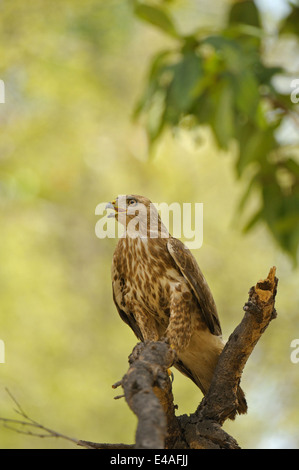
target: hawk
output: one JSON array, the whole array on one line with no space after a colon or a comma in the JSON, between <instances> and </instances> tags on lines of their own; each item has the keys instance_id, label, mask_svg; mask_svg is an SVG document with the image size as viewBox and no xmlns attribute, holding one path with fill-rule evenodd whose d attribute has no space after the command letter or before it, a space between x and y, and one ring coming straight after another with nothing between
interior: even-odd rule
<instances>
[{"instance_id":1,"label":"hawk","mask_svg":"<svg viewBox=\"0 0 299 470\"><path fill-rule=\"evenodd\" d=\"M112 267L112 280L113 298L119 314L123 321L129 325L139 340L144 341L148 340L157 341L166 338L175 350L177 359L174 365L177 369L192 380L200 389L205 396L207 392L220 354L224 346L219 318L214 300L208 285L192 253L182 242L169 234L156 209L149 199L138 195L120 196L105 206L114 210L108 217L113 217L125 227L125 232L118 242L113 256ZM247 406L243 390L239 387L237 393L238 403L237 410L239 414L246 413Z\"/></svg>"}]
</instances>

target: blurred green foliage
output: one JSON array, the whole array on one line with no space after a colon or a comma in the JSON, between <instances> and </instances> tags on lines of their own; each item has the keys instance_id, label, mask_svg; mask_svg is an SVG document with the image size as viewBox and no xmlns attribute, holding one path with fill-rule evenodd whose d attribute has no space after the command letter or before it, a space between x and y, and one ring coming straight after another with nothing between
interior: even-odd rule
<instances>
[{"instance_id":1,"label":"blurred green foliage","mask_svg":"<svg viewBox=\"0 0 299 470\"><path fill-rule=\"evenodd\" d=\"M237 143L235 168L238 178L251 169L239 210L243 209L253 190L258 190L260 194L260 205L248 219L244 227L245 233L260 221L265 222L278 243L296 263L299 243L299 139L290 149L290 143L281 143L276 133L287 118L292 117L296 122L298 133L299 121L298 105L289 98L292 90L290 86L286 96L278 91L272 80L279 74L288 76L288 68L267 63L265 51L269 37L266 26L261 20L257 7L252 0L240 0L232 3L228 9L226 21L218 28L212 26L209 31L203 27L187 35L181 33L170 16L172 6L164 7L135 0L133 4L137 17L155 26L175 39L171 47L156 54L152 59L145 92L136 109L136 114L145 113L147 133L151 144L159 138L166 127L175 128L188 118L189 127L209 126L220 149L227 150ZM286 34L299 36L298 22L299 6L293 4L288 15L272 34L272 40L278 41ZM284 181L279 177L284 174ZM284 183L287 177L287 188Z\"/></svg>"},{"instance_id":2,"label":"blurred green foliage","mask_svg":"<svg viewBox=\"0 0 299 470\"><path fill-rule=\"evenodd\" d=\"M151 26L158 21L187 30L195 23L200 30L225 24L230 5L222 0L209 1L201 0L162 2L177 18L169 23L163 14L152 18L150 26L134 17L132 3L121 0L86 0L68 0L58 3L48 0L0 2L2 24L0 35L0 77L5 83L5 104L0 104L0 219L1 223L0 264L0 338L5 344L5 364L0 364L0 416L15 417L13 404L5 391L7 386L29 415L46 426L73 437L101 442L133 442L136 420L123 400L114 401L111 385L121 378L128 366L127 358L136 342L132 332L119 318L112 300L110 268L116 240L95 238L96 205L125 193L143 194L157 202L204 202L204 245L195 254L214 294L226 339L242 316L242 306L247 299L247 291L273 265L277 265L279 281L277 304L278 316L257 346L245 370L242 382L249 404L249 415L225 426L243 447L298 447L298 404L299 366L290 362L290 342L299 335L298 308L299 300L298 273L274 243L263 226L258 226L245 237L241 235L242 217L234 216L247 183L245 176L237 180L233 172L239 159L228 144L225 159L208 127L191 126L188 116L173 136L167 127L156 143L155 155L150 159L143 127L131 121L132 110L143 89L148 63L153 56L157 57L155 77L167 58L174 38ZM240 61L240 50L231 46L232 38L223 43L214 36L207 45L207 59L194 53L191 37L187 49L167 65L176 78L169 90L169 119L174 120L177 105L185 112L193 101L192 89L198 64L209 78L196 89L197 97L207 89L214 70L221 75L232 60ZM0 426L0 448L74 447L66 441L44 440L19 434ZM193 412L202 396L197 387L175 371L174 392L179 414ZM236 96L230 85L234 72L227 70L217 92L223 105L213 119L231 132L234 114L227 120L223 110ZM254 116L254 86L249 98L241 80L238 84L239 107L250 105ZM260 195L252 192L246 210L258 211ZM295 156L286 161L292 173L297 169ZM215 109L218 97L211 93L211 108ZM178 92L182 82L186 84L184 99ZM188 77L184 77L181 60L188 69ZM284 187L288 190L288 182L283 172ZM248 84L254 79L248 68ZM265 185L265 199L270 197ZM161 103L165 99L162 88Z\"/></svg>"}]
</instances>

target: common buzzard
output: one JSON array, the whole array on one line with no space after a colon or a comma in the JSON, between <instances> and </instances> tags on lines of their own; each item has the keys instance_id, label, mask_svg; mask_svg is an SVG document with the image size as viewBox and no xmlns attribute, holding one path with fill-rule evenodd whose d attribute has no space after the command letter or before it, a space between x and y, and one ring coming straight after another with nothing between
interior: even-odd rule
<instances>
[{"instance_id":1,"label":"common buzzard","mask_svg":"<svg viewBox=\"0 0 299 470\"><path fill-rule=\"evenodd\" d=\"M214 300L208 285L193 255L183 243L169 234L155 207L147 198L136 195L120 196L105 207L115 210L112 214L125 228L125 233L119 240L113 256L112 267L112 282L114 302L123 321L129 325L140 341L151 340L156 341L166 337L177 354L177 359L174 366L193 381L199 387L203 394L207 392L220 354L224 346L219 318ZM239 387L237 393L238 403L237 412L241 414L248 410L243 390Z\"/></svg>"}]
</instances>

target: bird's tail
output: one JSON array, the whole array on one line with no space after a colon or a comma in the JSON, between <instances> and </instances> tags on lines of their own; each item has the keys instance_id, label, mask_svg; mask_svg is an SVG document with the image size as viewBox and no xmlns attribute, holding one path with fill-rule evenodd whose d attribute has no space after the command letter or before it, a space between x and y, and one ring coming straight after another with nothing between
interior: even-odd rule
<instances>
[{"instance_id":1,"label":"bird's tail","mask_svg":"<svg viewBox=\"0 0 299 470\"><path fill-rule=\"evenodd\" d=\"M247 403L243 389L239 386L238 385L237 394L237 401L238 399L237 412L239 414L246 414L248 408Z\"/></svg>"},{"instance_id":2,"label":"bird's tail","mask_svg":"<svg viewBox=\"0 0 299 470\"><path fill-rule=\"evenodd\" d=\"M235 419L237 415L246 414L248 409L247 403L243 389L239 386L238 386L236 395L237 401L236 408L232 411L228 417L229 419L233 420ZM200 388L204 395L206 395L208 389L207 387L203 387L201 382L197 382L196 378L194 376L193 379L198 386Z\"/></svg>"},{"instance_id":3,"label":"bird's tail","mask_svg":"<svg viewBox=\"0 0 299 470\"><path fill-rule=\"evenodd\" d=\"M233 420L235 419L237 415L246 414L248 409L247 403L243 389L239 386L238 386L236 395L237 401L236 408L232 411L228 417L229 419ZM202 382L198 382L197 377L192 376L192 379L196 384L200 388L204 395L206 395L208 388L207 386L202 386Z\"/></svg>"},{"instance_id":4,"label":"bird's tail","mask_svg":"<svg viewBox=\"0 0 299 470\"><path fill-rule=\"evenodd\" d=\"M196 341L196 338L192 338L191 342L193 343L189 349L178 355L178 359L179 359L175 365L179 370L190 378L201 390L205 396L210 386L217 363L221 352L224 346L224 342L220 336L209 335L208 341L204 342L204 336L202 333L201 336L200 341ZM229 417L231 419L235 419L237 414L245 414L247 411L247 404L244 392L240 386L238 386L237 393L237 403L236 408ZM198 345L200 345L200 350L198 349Z\"/></svg>"},{"instance_id":5,"label":"bird's tail","mask_svg":"<svg viewBox=\"0 0 299 470\"><path fill-rule=\"evenodd\" d=\"M232 420L234 420L235 419L237 414L246 414L247 412L248 406L247 408L247 403L244 392L240 386L238 386L237 393L237 405L236 409L232 411L230 415L227 417Z\"/></svg>"}]
</instances>

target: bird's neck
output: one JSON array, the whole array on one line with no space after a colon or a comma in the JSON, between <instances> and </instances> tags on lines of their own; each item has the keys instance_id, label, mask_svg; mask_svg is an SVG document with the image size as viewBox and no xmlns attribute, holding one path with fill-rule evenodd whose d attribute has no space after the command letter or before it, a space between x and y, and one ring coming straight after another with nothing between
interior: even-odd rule
<instances>
[{"instance_id":1,"label":"bird's neck","mask_svg":"<svg viewBox=\"0 0 299 470\"><path fill-rule=\"evenodd\" d=\"M126 228L122 236L122 238L128 237L133 239L137 238L146 239L169 238L170 235L166 227L163 223L160 218L153 220L148 218L145 220L141 218L139 219L131 220L126 226Z\"/></svg>"}]
</instances>

